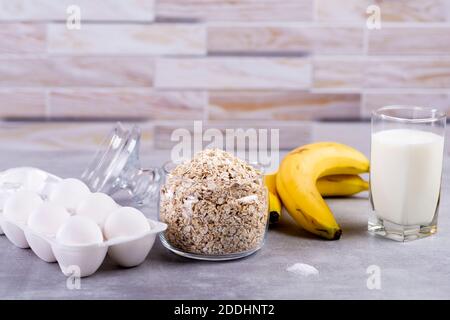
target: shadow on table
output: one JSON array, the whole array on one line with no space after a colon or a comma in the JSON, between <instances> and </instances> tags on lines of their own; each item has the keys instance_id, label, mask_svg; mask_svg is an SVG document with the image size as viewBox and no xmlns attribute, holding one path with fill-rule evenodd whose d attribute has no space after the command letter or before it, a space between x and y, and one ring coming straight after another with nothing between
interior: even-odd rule
<instances>
[{"instance_id":1,"label":"shadow on table","mask_svg":"<svg viewBox=\"0 0 450 320\"><path fill-rule=\"evenodd\" d=\"M269 226L269 232L277 233L281 233L291 237L302 238L310 240L321 240L320 238L313 234L303 229L299 226L297 224L291 217L285 218L286 215L288 215L286 211L283 215L282 219L277 223Z\"/></svg>"},{"instance_id":2,"label":"shadow on table","mask_svg":"<svg viewBox=\"0 0 450 320\"><path fill-rule=\"evenodd\" d=\"M301 228L294 220L284 208L283 211L281 220L277 223L269 226L269 232L284 233L286 236L322 241L325 240ZM354 218L346 216L342 212L336 211L335 216L343 231L344 238L350 238L359 236L367 233L367 215L363 212L363 216L359 215ZM355 205L359 205L368 199L355 197L350 199L355 202ZM329 198L332 200L347 200L350 198Z\"/></svg>"}]
</instances>

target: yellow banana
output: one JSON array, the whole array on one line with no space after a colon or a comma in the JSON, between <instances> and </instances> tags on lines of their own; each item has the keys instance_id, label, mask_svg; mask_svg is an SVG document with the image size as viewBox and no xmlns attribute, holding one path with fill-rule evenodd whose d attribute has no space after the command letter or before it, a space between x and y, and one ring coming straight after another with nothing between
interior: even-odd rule
<instances>
[{"instance_id":1,"label":"yellow banana","mask_svg":"<svg viewBox=\"0 0 450 320\"><path fill-rule=\"evenodd\" d=\"M278 222L281 216L282 207L281 202L281 201L277 195L269 191L269 212L270 216L269 217L269 221L270 223L274 223Z\"/></svg>"},{"instance_id":2,"label":"yellow banana","mask_svg":"<svg viewBox=\"0 0 450 320\"><path fill-rule=\"evenodd\" d=\"M278 195L276 188L276 173L271 174L265 175L264 180L265 184L268 189L269 195L269 215L270 213L269 221L270 223L274 223L278 222L281 217L281 213L282 209L281 201Z\"/></svg>"},{"instance_id":3,"label":"yellow banana","mask_svg":"<svg viewBox=\"0 0 450 320\"><path fill-rule=\"evenodd\" d=\"M368 182L364 180L358 175L333 175L327 176L318 179L317 184L316 183L319 193L324 197L350 196L358 193L364 191L368 190L369 186Z\"/></svg>"},{"instance_id":4,"label":"yellow banana","mask_svg":"<svg viewBox=\"0 0 450 320\"><path fill-rule=\"evenodd\" d=\"M368 172L369 168L369 161L362 153L348 146L342 144L331 142L321 142L303 146L293 150L282 160L276 178L276 189L281 198L284 205L289 213L300 226L313 233L330 240L336 240L340 238L342 231L329 208L323 199L317 187L317 180L325 176L346 174L353 175Z\"/></svg>"},{"instance_id":5,"label":"yellow banana","mask_svg":"<svg viewBox=\"0 0 450 320\"><path fill-rule=\"evenodd\" d=\"M357 175L332 175L330 176L326 176L318 179L317 184L316 183L319 193L324 197L349 196L368 190L369 184ZM264 180L269 192L269 203L270 223L275 223L279 221L281 217L282 207L280 198L276 189L276 173L266 175Z\"/></svg>"},{"instance_id":6,"label":"yellow banana","mask_svg":"<svg viewBox=\"0 0 450 320\"><path fill-rule=\"evenodd\" d=\"M265 175L264 178L264 182L265 184L268 189L268 191L276 195L278 194L276 188L276 172L274 173Z\"/></svg>"}]
</instances>

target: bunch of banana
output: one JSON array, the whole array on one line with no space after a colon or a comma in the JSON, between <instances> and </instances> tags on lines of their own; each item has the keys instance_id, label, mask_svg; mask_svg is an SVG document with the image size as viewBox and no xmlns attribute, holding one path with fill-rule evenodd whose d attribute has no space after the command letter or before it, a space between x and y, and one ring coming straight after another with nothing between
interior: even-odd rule
<instances>
[{"instance_id":1,"label":"bunch of banana","mask_svg":"<svg viewBox=\"0 0 450 320\"><path fill-rule=\"evenodd\" d=\"M348 196L367 189L369 184L356 175L369 171L369 161L362 153L348 146L332 142L322 142L303 146L293 150L283 159L277 173L272 177L267 176L266 181L269 191L269 202L270 210L278 213L278 217L281 213L281 205L279 211L275 199L272 206L270 194L278 195L289 213L300 226L311 232L328 239L339 239L342 232L332 213L321 196ZM276 180L276 186L273 190L273 180Z\"/></svg>"},{"instance_id":2,"label":"bunch of banana","mask_svg":"<svg viewBox=\"0 0 450 320\"><path fill-rule=\"evenodd\" d=\"M347 175L344 174L340 175L332 175L319 178L316 184L319 193L324 197L341 197L350 196L369 189L369 183L357 175ZM278 222L281 217L282 207L281 201L276 189L276 173L265 175L265 183L269 192L269 211L270 215L269 222L272 224Z\"/></svg>"}]
</instances>

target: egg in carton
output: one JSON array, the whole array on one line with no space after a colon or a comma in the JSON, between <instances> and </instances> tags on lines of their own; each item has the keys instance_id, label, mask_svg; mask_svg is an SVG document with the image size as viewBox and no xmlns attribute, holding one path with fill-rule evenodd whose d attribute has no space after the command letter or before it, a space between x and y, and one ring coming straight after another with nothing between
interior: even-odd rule
<instances>
[{"instance_id":1,"label":"egg in carton","mask_svg":"<svg viewBox=\"0 0 450 320\"><path fill-rule=\"evenodd\" d=\"M2 213L5 202L11 196L18 191L23 190L31 191L39 194L43 197L46 198L51 191L53 185L61 180L60 178L56 176L39 169L31 167L19 167L7 170L0 173L0 213ZM0 228L0 235L4 234L1 226Z\"/></svg>"},{"instance_id":2,"label":"egg in carton","mask_svg":"<svg viewBox=\"0 0 450 320\"><path fill-rule=\"evenodd\" d=\"M139 210L129 207L121 207L111 198L104 194L87 192L81 181L74 179L61 179L55 176L51 188L44 186L40 189L47 192L39 194L29 190L22 190L12 193L5 202L5 210L0 215L0 224L11 242L21 248L31 248L39 258L47 262L58 262L62 272L66 275L72 275L76 267L79 272L79 276L84 277L91 275L96 272L103 262L107 253L118 265L125 267L132 267L140 264L145 260L153 245L157 234L165 230L168 226L163 223L147 219Z\"/></svg>"}]
</instances>

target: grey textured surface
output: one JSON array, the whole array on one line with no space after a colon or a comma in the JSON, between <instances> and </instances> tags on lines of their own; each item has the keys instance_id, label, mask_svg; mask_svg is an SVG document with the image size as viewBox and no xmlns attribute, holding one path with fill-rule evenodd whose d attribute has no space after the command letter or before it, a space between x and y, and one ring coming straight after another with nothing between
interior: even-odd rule
<instances>
[{"instance_id":1,"label":"grey textured surface","mask_svg":"<svg viewBox=\"0 0 450 320\"><path fill-rule=\"evenodd\" d=\"M40 260L31 251L14 247L4 236L0 237L0 298L42 299L46 298L83 299L112 299L119 298L142 299L331 299L335 298L350 299L417 299L450 298L450 233L448 157L447 152L438 233L432 237L408 243L400 243L371 236L367 232L368 201L365 195L349 199L334 199L328 201L344 231L341 240L332 242L321 240L302 231L285 215L280 224L269 229L265 247L258 253L245 259L231 262L201 262L181 258L167 251L158 241L145 262L137 268L119 269L107 260L98 272L90 277L81 279L81 290L67 290L66 281L57 264L49 264ZM3 153L0 162L0 170L21 165L32 165L65 177L79 176L91 155L83 153L13 153ZM314 140L335 140L355 146L367 154L369 149L369 124L341 124L317 124L314 134ZM286 268L298 262L314 265L321 273L317 276L304 277L287 272ZM366 270L372 264L381 268L381 290L368 290L366 283L368 276ZM143 150L143 162L147 165L158 165L167 159L167 152L154 152Z\"/></svg>"}]
</instances>

